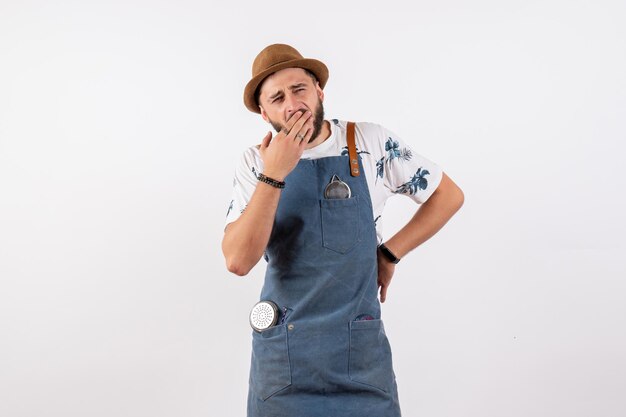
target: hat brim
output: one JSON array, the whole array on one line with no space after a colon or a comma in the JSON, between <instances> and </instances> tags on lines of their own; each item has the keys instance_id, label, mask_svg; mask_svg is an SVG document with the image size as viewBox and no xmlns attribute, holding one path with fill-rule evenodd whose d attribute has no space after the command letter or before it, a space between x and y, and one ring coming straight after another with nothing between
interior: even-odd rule
<instances>
[{"instance_id":1,"label":"hat brim","mask_svg":"<svg viewBox=\"0 0 626 417\"><path fill-rule=\"evenodd\" d=\"M322 89L325 87L329 74L328 68L320 61L313 59L302 58L304 59L299 59L282 62L275 65L258 74L249 81L244 90L244 104L250 111L261 114L261 112L255 100L255 93L260 84L264 81L265 78L278 71L287 68L301 68L309 70L315 75L318 80L319 84Z\"/></svg>"}]
</instances>

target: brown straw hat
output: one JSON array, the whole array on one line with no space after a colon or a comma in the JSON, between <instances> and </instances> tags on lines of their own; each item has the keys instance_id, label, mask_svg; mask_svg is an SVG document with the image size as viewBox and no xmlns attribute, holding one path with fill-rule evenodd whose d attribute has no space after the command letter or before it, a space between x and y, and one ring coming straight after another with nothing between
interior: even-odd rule
<instances>
[{"instance_id":1,"label":"brown straw hat","mask_svg":"<svg viewBox=\"0 0 626 417\"><path fill-rule=\"evenodd\" d=\"M251 112L260 113L260 109L255 99L255 92L265 78L278 71L287 68L301 68L309 70L315 75L319 82L320 87L323 89L328 79L329 73L328 69L325 64L318 60L305 58L294 48L285 44L273 44L265 48L258 54L253 63L252 70L252 78L245 87L244 94L244 104Z\"/></svg>"}]
</instances>

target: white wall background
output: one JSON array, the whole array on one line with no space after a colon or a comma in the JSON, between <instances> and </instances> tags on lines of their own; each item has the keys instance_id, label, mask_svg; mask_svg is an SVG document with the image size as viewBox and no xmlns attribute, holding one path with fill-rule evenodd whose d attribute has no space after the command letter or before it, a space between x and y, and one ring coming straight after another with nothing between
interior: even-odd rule
<instances>
[{"instance_id":1,"label":"white wall background","mask_svg":"<svg viewBox=\"0 0 626 417\"><path fill-rule=\"evenodd\" d=\"M249 309L257 299L265 267L261 264L246 278L231 276L224 268L220 245L234 164L245 147L259 142L269 127L244 107L241 98L254 56L269 43L284 42L328 64L331 76L326 91L327 117L382 123L411 143L418 152L441 164L466 193L466 204L445 229L400 264L384 312L405 416L617 417L626 415L626 232L623 163L626 135L626 4L622 1L595 0L384 2L255 2L251 4L198 1L1 1L0 6L0 415L8 417L244 416L250 348ZM399 197L388 205L386 230L391 233L407 220L416 206Z\"/></svg>"}]
</instances>

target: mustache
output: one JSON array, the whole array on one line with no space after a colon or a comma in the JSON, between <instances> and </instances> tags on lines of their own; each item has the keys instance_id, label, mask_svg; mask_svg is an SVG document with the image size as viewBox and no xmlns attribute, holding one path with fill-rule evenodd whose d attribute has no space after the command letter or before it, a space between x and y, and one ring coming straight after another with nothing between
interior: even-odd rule
<instances>
[{"instance_id":1,"label":"mustache","mask_svg":"<svg viewBox=\"0 0 626 417\"><path fill-rule=\"evenodd\" d=\"M319 100L315 110L311 110L313 114L312 113L313 121L313 131L308 143L313 142L319 135L321 131L324 120L324 112L323 101ZM271 125L277 133L284 129L284 125L274 121L268 118L268 120ZM291 117L296 113L295 111ZM301 109L297 110L300 111Z\"/></svg>"}]
</instances>

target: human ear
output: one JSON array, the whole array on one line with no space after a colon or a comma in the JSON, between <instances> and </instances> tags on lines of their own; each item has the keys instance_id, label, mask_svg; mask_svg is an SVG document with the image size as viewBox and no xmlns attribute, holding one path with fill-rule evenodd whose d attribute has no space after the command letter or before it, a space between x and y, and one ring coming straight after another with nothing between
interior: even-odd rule
<instances>
[{"instance_id":1,"label":"human ear","mask_svg":"<svg viewBox=\"0 0 626 417\"><path fill-rule=\"evenodd\" d=\"M262 106L259 105L259 108L261 112L261 117L262 115L263 120L269 123L269 118L267 117L267 113L265 111Z\"/></svg>"}]
</instances>

